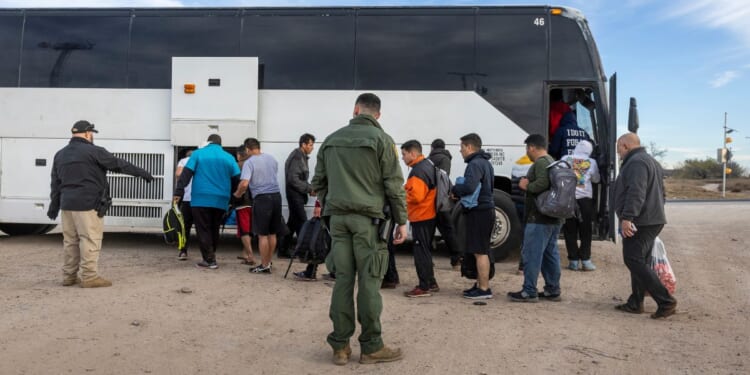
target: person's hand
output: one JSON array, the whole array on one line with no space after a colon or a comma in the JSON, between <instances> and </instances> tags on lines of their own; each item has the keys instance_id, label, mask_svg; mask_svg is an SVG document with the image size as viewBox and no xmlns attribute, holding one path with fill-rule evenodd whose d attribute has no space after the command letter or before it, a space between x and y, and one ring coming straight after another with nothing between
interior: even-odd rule
<instances>
[{"instance_id":1,"label":"person's hand","mask_svg":"<svg viewBox=\"0 0 750 375\"><path fill-rule=\"evenodd\" d=\"M521 178L519 181L519 189L526 191L529 183L529 180L525 177L521 177Z\"/></svg>"},{"instance_id":2,"label":"person's hand","mask_svg":"<svg viewBox=\"0 0 750 375\"><path fill-rule=\"evenodd\" d=\"M627 238L632 237L634 236L636 231L635 227L631 221L627 220L622 220L621 225L621 234L623 238Z\"/></svg>"},{"instance_id":3,"label":"person's hand","mask_svg":"<svg viewBox=\"0 0 750 375\"><path fill-rule=\"evenodd\" d=\"M145 183L151 183L154 179L154 178L150 173L146 172L146 174L141 177L147 182Z\"/></svg>"},{"instance_id":4,"label":"person's hand","mask_svg":"<svg viewBox=\"0 0 750 375\"><path fill-rule=\"evenodd\" d=\"M179 203L181 199L181 197L179 196L174 196L172 201L174 205L180 204Z\"/></svg>"},{"instance_id":5,"label":"person's hand","mask_svg":"<svg viewBox=\"0 0 750 375\"><path fill-rule=\"evenodd\" d=\"M310 191L309 195L311 196L315 196L318 194L314 191Z\"/></svg>"},{"instance_id":6,"label":"person's hand","mask_svg":"<svg viewBox=\"0 0 750 375\"><path fill-rule=\"evenodd\" d=\"M394 245L398 245L404 242L407 238L408 233L407 232L407 227L405 224L401 225L397 224L396 227L393 242Z\"/></svg>"},{"instance_id":7,"label":"person's hand","mask_svg":"<svg viewBox=\"0 0 750 375\"><path fill-rule=\"evenodd\" d=\"M57 211L49 210L47 213L47 217L51 220L55 220L57 218L58 214L58 212Z\"/></svg>"},{"instance_id":8,"label":"person's hand","mask_svg":"<svg viewBox=\"0 0 750 375\"><path fill-rule=\"evenodd\" d=\"M315 207L313 211L313 217L320 217L321 215L321 211L322 211L321 207Z\"/></svg>"}]
</instances>

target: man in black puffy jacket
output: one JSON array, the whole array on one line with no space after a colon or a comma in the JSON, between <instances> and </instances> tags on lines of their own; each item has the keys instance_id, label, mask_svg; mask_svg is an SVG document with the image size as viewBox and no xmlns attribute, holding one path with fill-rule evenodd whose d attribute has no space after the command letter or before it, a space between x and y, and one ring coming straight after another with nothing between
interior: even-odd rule
<instances>
[{"instance_id":1,"label":"man in black puffy jacket","mask_svg":"<svg viewBox=\"0 0 750 375\"><path fill-rule=\"evenodd\" d=\"M150 183L154 178L149 172L113 155L105 148L93 145L94 133L98 133L93 124L82 120L75 123L71 130L73 135L68 145L57 152L54 158L51 175L51 199L47 215L54 221L61 209L64 244L63 286L70 286L80 283L83 288L104 287L112 286L111 282L98 275L97 267L103 234L103 217L110 200L106 175L107 170L139 177ZM77 276L80 267L80 278Z\"/></svg>"}]
</instances>

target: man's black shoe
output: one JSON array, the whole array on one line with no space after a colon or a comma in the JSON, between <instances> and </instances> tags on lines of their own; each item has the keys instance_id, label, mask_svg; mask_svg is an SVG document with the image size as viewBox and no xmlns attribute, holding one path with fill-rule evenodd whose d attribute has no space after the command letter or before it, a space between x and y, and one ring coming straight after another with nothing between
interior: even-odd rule
<instances>
[{"instance_id":1,"label":"man's black shoe","mask_svg":"<svg viewBox=\"0 0 750 375\"><path fill-rule=\"evenodd\" d=\"M616 304L615 309L623 312L635 314L640 314L644 312L642 305L636 308L631 306L626 303L618 305L617 305Z\"/></svg>"},{"instance_id":2,"label":"man's black shoe","mask_svg":"<svg viewBox=\"0 0 750 375\"><path fill-rule=\"evenodd\" d=\"M561 300L561 295L560 293L554 294L550 293L545 290L546 291L537 291L537 296L540 300L544 300L556 302L560 302Z\"/></svg>"},{"instance_id":3,"label":"man's black shoe","mask_svg":"<svg viewBox=\"0 0 750 375\"><path fill-rule=\"evenodd\" d=\"M539 301L539 298L536 296L531 296L527 294L527 293L523 291L518 291L520 292L508 292L507 295L510 300L514 302L530 302L535 303Z\"/></svg>"},{"instance_id":4,"label":"man's black shoe","mask_svg":"<svg viewBox=\"0 0 750 375\"><path fill-rule=\"evenodd\" d=\"M677 305L676 300L673 304L662 307L658 307L657 311L649 316L653 319L666 318L676 313L676 307Z\"/></svg>"}]
</instances>

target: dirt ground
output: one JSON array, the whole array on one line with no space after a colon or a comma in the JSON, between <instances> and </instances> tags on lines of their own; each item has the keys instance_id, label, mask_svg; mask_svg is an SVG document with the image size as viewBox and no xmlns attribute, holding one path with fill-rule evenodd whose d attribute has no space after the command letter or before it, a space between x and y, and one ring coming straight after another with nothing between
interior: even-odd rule
<instances>
[{"instance_id":1,"label":"dirt ground","mask_svg":"<svg viewBox=\"0 0 750 375\"><path fill-rule=\"evenodd\" d=\"M411 256L402 253L397 260L403 284L398 289L383 291L384 311L382 317L385 342L403 349L406 357L398 363L359 365L356 333L352 342L354 357L346 367L333 366L325 337L331 328L327 314L331 282L298 282L282 278L287 261L275 260L273 275L253 275L234 258L240 250L229 235L218 255L220 268L215 271L195 269L196 252L191 252L191 262L177 262L175 251L162 243L159 233L106 233L99 272L115 282L112 288L90 289L60 286L61 234L30 237L0 237L0 250L4 260L0 266L0 374L320 374L324 373L473 374L621 374L630 373L659 374L745 374L750 372L750 254L746 245L750 242L750 203L671 203L667 205L669 223L662 235L677 277L678 314L666 320L652 320L647 316L620 313L612 308L629 295L630 283L618 244L595 242L592 256L599 269L589 273L562 270L563 302L510 303L504 294L521 289L522 277L515 272L517 258L497 264L497 275L490 283L496 297L485 306L476 306L459 295L470 283L451 270L446 256L436 256L436 276L442 290L431 298L407 299L402 293L417 282ZM654 312L655 304L647 298L646 312ZM186 286L192 293L180 293Z\"/></svg>"}]
</instances>

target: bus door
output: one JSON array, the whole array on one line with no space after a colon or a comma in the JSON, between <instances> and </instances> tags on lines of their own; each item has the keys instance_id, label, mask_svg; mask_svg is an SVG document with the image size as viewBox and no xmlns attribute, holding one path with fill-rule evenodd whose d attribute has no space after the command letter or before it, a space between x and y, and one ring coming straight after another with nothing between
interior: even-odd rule
<instances>
[{"instance_id":1,"label":"bus door","mask_svg":"<svg viewBox=\"0 0 750 375\"><path fill-rule=\"evenodd\" d=\"M612 226L612 216L609 211L611 193L613 186L613 181L610 177L610 171L616 159L613 159L614 147L609 147L614 144L611 139L613 135L607 113L607 106L601 88L594 82L557 82L548 84L547 96L548 95L547 109L550 113L549 121L553 121L560 117L554 115L553 111L571 111L575 113L578 126L587 133L594 143L594 150L591 157L597 161L601 177L600 184L593 184L593 198L595 206L595 212L593 216L593 238L601 240L609 239ZM559 103L560 99L564 104Z\"/></svg>"}]
</instances>

